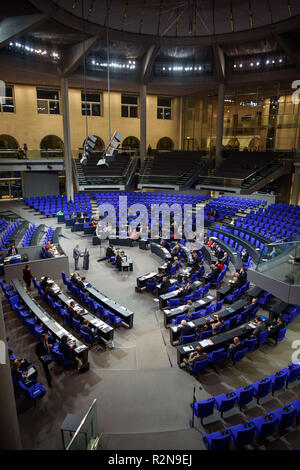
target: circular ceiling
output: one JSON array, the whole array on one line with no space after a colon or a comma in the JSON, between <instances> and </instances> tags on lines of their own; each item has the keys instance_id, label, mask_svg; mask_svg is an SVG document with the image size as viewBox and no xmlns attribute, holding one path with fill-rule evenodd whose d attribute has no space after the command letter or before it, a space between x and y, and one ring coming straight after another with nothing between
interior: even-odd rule
<instances>
[{"instance_id":1,"label":"circular ceiling","mask_svg":"<svg viewBox=\"0 0 300 470\"><path fill-rule=\"evenodd\" d=\"M78 18L84 18L87 22L102 26L108 25L111 29L123 32L162 37L196 37L227 34L255 29L283 21L300 14L300 0L294 0L152 0L83 0L51 0L55 5Z\"/></svg>"}]
</instances>

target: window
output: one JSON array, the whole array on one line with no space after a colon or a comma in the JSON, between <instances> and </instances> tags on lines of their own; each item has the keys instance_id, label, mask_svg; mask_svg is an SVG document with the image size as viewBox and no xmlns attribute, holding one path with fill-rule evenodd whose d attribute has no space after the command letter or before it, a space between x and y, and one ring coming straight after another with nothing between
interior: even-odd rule
<instances>
[{"instance_id":1,"label":"window","mask_svg":"<svg viewBox=\"0 0 300 470\"><path fill-rule=\"evenodd\" d=\"M102 115L101 110L101 94L99 93L88 92L85 98L85 93L81 91L81 112L84 117L85 115L92 116L100 116Z\"/></svg>"},{"instance_id":2,"label":"window","mask_svg":"<svg viewBox=\"0 0 300 470\"><path fill-rule=\"evenodd\" d=\"M0 108L1 112L12 113L16 112L15 111L14 102L13 91L13 87L11 86L6 86L5 91L5 95L0 101Z\"/></svg>"},{"instance_id":3,"label":"window","mask_svg":"<svg viewBox=\"0 0 300 470\"><path fill-rule=\"evenodd\" d=\"M138 96L130 95L123 95L122 93L121 104L121 116L123 117L138 118Z\"/></svg>"},{"instance_id":4,"label":"window","mask_svg":"<svg viewBox=\"0 0 300 470\"><path fill-rule=\"evenodd\" d=\"M38 113L41 114L58 114L60 113L59 102L59 94L58 90L37 89L37 105Z\"/></svg>"},{"instance_id":5,"label":"window","mask_svg":"<svg viewBox=\"0 0 300 470\"><path fill-rule=\"evenodd\" d=\"M164 98L158 97L157 102L157 119L166 119L170 120L171 118L171 98Z\"/></svg>"}]
</instances>

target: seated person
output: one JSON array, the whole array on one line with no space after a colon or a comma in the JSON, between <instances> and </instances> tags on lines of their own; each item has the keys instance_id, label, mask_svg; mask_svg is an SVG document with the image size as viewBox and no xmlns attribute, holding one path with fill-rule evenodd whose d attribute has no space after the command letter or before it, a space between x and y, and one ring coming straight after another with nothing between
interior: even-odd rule
<instances>
[{"instance_id":1,"label":"seated person","mask_svg":"<svg viewBox=\"0 0 300 470\"><path fill-rule=\"evenodd\" d=\"M232 286L233 289L231 290L239 289L241 286L241 281L240 276L238 271L237 270L233 278L234 279L232 279L228 281Z\"/></svg>"},{"instance_id":2,"label":"seated person","mask_svg":"<svg viewBox=\"0 0 300 470\"><path fill-rule=\"evenodd\" d=\"M220 326L224 324L224 320L222 316L218 315L217 320L218 321L212 324L213 333L214 335L218 334Z\"/></svg>"},{"instance_id":3,"label":"seated person","mask_svg":"<svg viewBox=\"0 0 300 470\"><path fill-rule=\"evenodd\" d=\"M86 285L85 287L86 281L86 277L82 277L78 282L77 287L82 291L86 291Z\"/></svg>"},{"instance_id":4,"label":"seated person","mask_svg":"<svg viewBox=\"0 0 300 470\"><path fill-rule=\"evenodd\" d=\"M10 249L8 251L8 256L14 256L18 254L18 251L14 244L12 244Z\"/></svg>"},{"instance_id":5,"label":"seated person","mask_svg":"<svg viewBox=\"0 0 300 470\"><path fill-rule=\"evenodd\" d=\"M253 330L252 335L254 337L258 338L259 334L265 330L267 326L265 321L262 321L260 316L259 316L254 319L254 323L256 324L256 328Z\"/></svg>"},{"instance_id":6,"label":"seated person","mask_svg":"<svg viewBox=\"0 0 300 470\"><path fill-rule=\"evenodd\" d=\"M61 352L64 356L64 358L68 361L75 363L77 363L77 370L79 370L80 369L82 365L82 361L78 358L75 356L74 349L76 345L76 343L72 341L68 340L68 336L67 335L63 335L60 340L58 348L60 353Z\"/></svg>"},{"instance_id":7,"label":"seated person","mask_svg":"<svg viewBox=\"0 0 300 470\"><path fill-rule=\"evenodd\" d=\"M178 258L179 257L175 256L172 264L172 267L176 267L176 269L179 262Z\"/></svg>"},{"instance_id":8,"label":"seated person","mask_svg":"<svg viewBox=\"0 0 300 470\"><path fill-rule=\"evenodd\" d=\"M178 327L180 335L181 336L185 336L192 335L193 333L193 328L189 325L188 325L186 320L182 320L179 326Z\"/></svg>"},{"instance_id":9,"label":"seated person","mask_svg":"<svg viewBox=\"0 0 300 470\"><path fill-rule=\"evenodd\" d=\"M170 245L171 244L164 239L162 239L160 245L164 248L166 248L169 252Z\"/></svg>"},{"instance_id":10,"label":"seated person","mask_svg":"<svg viewBox=\"0 0 300 470\"><path fill-rule=\"evenodd\" d=\"M114 253L113 249L111 245L109 245L106 250L106 258L110 259L113 255L114 257Z\"/></svg>"},{"instance_id":11,"label":"seated person","mask_svg":"<svg viewBox=\"0 0 300 470\"><path fill-rule=\"evenodd\" d=\"M195 306L194 306L192 301L190 300L188 300L187 303L188 308L186 312L186 315L187 319L190 319L192 315L195 311Z\"/></svg>"},{"instance_id":12,"label":"seated person","mask_svg":"<svg viewBox=\"0 0 300 470\"><path fill-rule=\"evenodd\" d=\"M37 377L37 371L35 367L31 366L29 371L27 368L24 368L19 360L15 360L11 365L11 369L13 378L17 381L22 381L23 383L26 387L30 387L36 383Z\"/></svg>"},{"instance_id":13,"label":"seated person","mask_svg":"<svg viewBox=\"0 0 300 470\"><path fill-rule=\"evenodd\" d=\"M173 265L171 260L170 260L166 258L165 260L165 264L166 264L165 268L164 268L166 273L169 274L170 272L171 266Z\"/></svg>"},{"instance_id":14,"label":"seated person","mask_svg":"<svg viewBox=\"0 0 300 470\"><path fill-rule=\"evenodd\" d=\"M219 273L222 272L223 272L224 268L224 267L222 263L219 262L221 261L217 261L215 264L215 267L219 269Z\"/></svg>"},{"instance_id":15,"label":"seated person","mask_svg":"<svg viewBox=\"0 0 300 470\"><path fill-rule=\"evenodd\" d=\"M222 258L219 258L219 262L224 265L227 265L228 263L228 253L226 252L225 251Z\"/></svg>"},{"instance_id":16,"label":"seated person","mask_svg":"<svg viewBox=\"0 0 300 470\"><path fill-rule=\"evenodd\" d=\"M205 282L205 284L210 283L212 283L216 281L217 277L217 273L214 269L214 265L211 265L209 269L209 273L206 274L203 278Z\"/></svg>"},{"instance_id":17,"label":"seated person","mask_svg":"<svg viewBox=\"0 0 300 470\"><path fill-rule=\"evenodd\" d=\"M197 346L196 351L193 352L189 354L187 358L184 358L185 365L186 364L190 366L194 366L192 365L197 361L201 361L206 359L207 357L207 355L204 351L203 353L203 349L201 346Z\"/></svg>"},{"instance_id":18,"label":"seated person","mask_svg":"<svg viewBox=\"0 0 300 470\"><path fill-rule=\"evenodd\" d=\"M48 250L45 246L45 257L48 258L54 258L54 255L51 249L50 248L49 246Z\"/></svg>"},{"instance_id":19,"label":"seated person","mask_svg":"<svg viewBox=\"0 0 300 470\"><path fill-rule=\"evenodd\" d=\"M67 308L67 312L70 316L76 320L80 320L80 317L75 309L76 305L74 301L73 302L72 300Z\"/></svg>"},{"instance_id":20,"label":"seated person","mask_svg":"<svg viewBox=\"0 0 300 470\"><path fill-rule=\"evenodd\" d=\"M240 350L244 349L244 346L240 341L239 337L235 337L233 340L233 343L229 345L228 351L230 359L232 360L236 352L240 351Z\"/></svg>"},{"instance_id":21,"label":"seated person","mask_svg":"<svg viewBox=\"0 0 300 470\"><path fill-rule=\"evenodd\" d=\"M40 283L40 285L41 289L45 291L45 290L48 285L48 278L49 280L48 276L44 276Z\"/></svg>"},{"instance_id":22,"label":"seated person","mask_svg":"<svg viewBox=\"0 0 300 470\"><path fill-rule=\"evenodd\" d=\"M285 323L282 317L279 316L277 320L272 324L274 325L268 326L269 334L268 336L273 339L276 340L281 329L285 328Z\"/></svg>"},{"instance_id":23,"label":"seated person","mask_svg":"<svg viewBox=\"0 0 300 470\"><path fill-rule=\"evenodd\" d=\"M74 272L70 278L70 281L76 286L77 286L79 281L80 281L80 278L77 272Z\"/></svg>"},{"instance_id":24,"label":"seated person","mask_svg":"<svg viewBox=\"0 0 300 470\"><path fill-rule=\"evenodd\" d=\"M243 262L247 262L249 257L249 254L246 248L244 248L241 253L240 255L241 259Z\"/></svg>"},{"instance_id":25,"label":"seated person","mask_svg":"<svg viewBox=\"0 0 300 470\"><path fill-rule=\"evenodd\" d=\"M91 328L91 327L88 320L86 318L83 322L83 324L80 329L86 333L87 333L91 336L94 343L97 341L97 336L95 330L96 329Z\"/></svg>"},{"instance_id":26,"label":"seated person","mask_svg":"<svg viewBox=\"0 0 300 470\"><path fill-rule=\"evenodd\" d=\"M203 326L199 327L196 328L196 333L198 336L200 335L202 331L208 331L212 330L212 326L213 322L211 320L207 319L206 318L206 322Z\"/></svg>"},{"instance_id":27,"label":"seated person","mask_svg":"<svg viewBox=\"0 0 300 470\"><path fill-rule=\"evenodd\" d=\"M58 294L59 293L55 291L55 283L53 282L49 283L48 282L48 286L45 289L45 294L50 296L54 298L57 298Z\"/></svg>"},{"instance_id":28,"label":"seated person","mask_svg":"<svg viewBox=\"0 0 300 470\"><path fill-rule=\"evenodd\" d=\"M244 268L241 268L239 272L239 278L241 282L241 285L244 285L247 281L247 273L246 273Z\"/></svg>"}]
</instances>

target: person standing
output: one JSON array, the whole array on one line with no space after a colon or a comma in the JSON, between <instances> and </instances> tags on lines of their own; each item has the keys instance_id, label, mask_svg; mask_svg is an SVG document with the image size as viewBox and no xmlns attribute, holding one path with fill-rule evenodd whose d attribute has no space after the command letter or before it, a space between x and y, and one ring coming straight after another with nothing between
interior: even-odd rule
<instances>
[{"instance_id":1,"label":"person standing","mask_svg":"<svg viewBox=\"0 0 300 470\"><path fill-rule=\"evenodd\" d=\"M81 255L79 244L78 246L77 244L73 250L73 256L75 263L75 270L78 270L78 264L79 258Z\"/></svg>"},{"instance_id":2,"label":"person standing","mask_svg":"<svg viewBox=\"0 0 300 470\"><path fill-rule=\"evenodd\" d=\"M39 359L42 364L48 384L51 389L52 383L52 378L49 371L48 366L48 365L52 360L51 349L53 346L49 340L49 339L48 335L44 333L42 336L41 341L40 341L36 344L36 348L35 352Z\"/></svg>"},{"instance_id":3,"label":"person standing","mask_svg":"<svg viewBox=\"0 0 300 470\"><path fill-rule=\"evenodd\" d=\"M31 281L34 276L31 273L29 264L28 266L27 264L23 270L23 279L26 285L28 291L32 290L31 289Z\"/></svg>"}]
</instances>

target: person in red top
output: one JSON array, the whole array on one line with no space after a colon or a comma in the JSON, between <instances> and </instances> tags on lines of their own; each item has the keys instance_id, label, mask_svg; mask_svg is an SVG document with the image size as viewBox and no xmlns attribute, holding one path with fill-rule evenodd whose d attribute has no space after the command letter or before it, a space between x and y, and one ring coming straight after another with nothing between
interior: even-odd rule
<instances>
[{"instance_id":1,"label":"person in red top","mask_svg":"<svg viewBox=\"0 0 300 470\"><path fill-rule=\"evenodd\" d=\"M219 262L215 262L217 263L215 265L220 268L221 272L223 272L224 268L223 264Z\"/></svg>"},{"instance_id":2,"label":"person in red top","mask_svg":"<svg viewBox=\"0 0 300 470\"><path fill-rule=\"evenodd\" d=\"M23 279L26 285L28 291L29 290L30 292L31 288L31 281L34 276L31 273L29 264L28 266L27 264L23 270Z\"/></svg>"}]
</instances>

